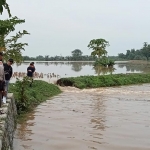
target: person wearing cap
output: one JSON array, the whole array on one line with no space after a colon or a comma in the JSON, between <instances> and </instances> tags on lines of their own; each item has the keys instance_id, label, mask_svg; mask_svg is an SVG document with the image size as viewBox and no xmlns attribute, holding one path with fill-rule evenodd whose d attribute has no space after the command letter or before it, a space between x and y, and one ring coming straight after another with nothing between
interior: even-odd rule
<instances>
[{"instance_id":1,"label":"person wearing cap","mask_svg":"<svg viewBox=\"0 0 150 150\"><path fill-rule=\"evenodd\" d=\"M8 89L9 85L10 79L12 77L13 71L12 67L13 61L13 59L10 59L7 61L8 62L3 64L4 66L5 80L6 87L5 92L6 90L6 98L7 96Z\"/></svg>"}]
</instances>

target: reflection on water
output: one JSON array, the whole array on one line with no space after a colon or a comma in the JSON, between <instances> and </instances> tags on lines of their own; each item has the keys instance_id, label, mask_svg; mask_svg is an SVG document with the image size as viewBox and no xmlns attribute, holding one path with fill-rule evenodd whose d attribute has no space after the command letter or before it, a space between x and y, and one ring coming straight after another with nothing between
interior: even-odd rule
<instances>
[{"instance_id":1,"label":"reflection on water","mask_svg":"<svg viewBox=\"0 0 150 150\"><path fill-rule=\"evenodd\" d=\"M99 66L92 67L95 69L95 73L98 75L103 74L101 75L112 74L116 69L113 67L106 67L100 66Z\"/></svg>"},{"instance_id":2,"label":"reflection on water","mask_svg":"<svg viewBox=\"0 0 150 150\"><path fill-rule=\"evenodd\" d=\"M37 107L33 113L29 114L26 121L20 124L17 129L15 136L14 145L14 149L19 150L34 150L50 150L61 150L59 149L68 150L113 150L148 150L150 147L150 133L148 132L150 128L150 84L145 84L138 86L129 86L110 88L89 89L80 90L75 88L71 88L61 87L64 92L60 95L56 96L44 103Z\"/></svg>"},{"instance_id":3,"label":"reflection on water","mask_svg":"<svg viewBox=\"0 0 150 150\"><path fill-rule=\"evenodd\" d=\"M102 75L109 74L128 73L149 73L150 71L150 64L142 65L138 65L126 63L116 63L113 68L94 67L93 66L93 62L35 62L35 65L37 74L36 79L38 79L38 78L46 81L50 83L54 83L58 78L67 77L72 77L88 75ZM29 62L26 62L19 66L18 67L15 63L13 66L13 69L16 74L22 74L24 75L22 76L26 76L26 71L29 64ZM11 80L11 82L15 82L16 80L16 75ZM23 77L18 75L17 77L21 78ZM55 74L55 76L52 76L52 74Z\"/></svg>"},{"instance_id":4,"label":"reflection on water","mask_svg":"<svg viewBox=\"0 0 150 150\"><path fill-rule=\"evenodd\" d=\"M121 68L126 68L127 72L133 72L131 73L138 72L149 73L150 71L150 64L118 64L118 67Z\"/></svg>"},{"instance_id":5,"label":"reflection on water","mask_svg":"<svg viewBox=\"0 0 150 150\"><path fill-rule=\"evenodd\" d=\"M78 63L73 63L72 66L72 70L76 72L78 72L82 70L82 65Z\"/></svg>"},{"instance_id":6,"label":"reflection on water","mask_svg":"<svg viewBox=\"0 0 150 150\"><path fill-rule=\"evenodd\" d=\"M72 69L75 72L82 72L83 69L86 75L85 69L88 68L88 72L90 75L93 71L93 62L35 62L35 67L36 65L37 72L47 73L47 70L51 72L53 72L57 69L63 68L67 68L68 70L66 71L70 72ZM115 73L119 73L132 72L150 72L150 64L146 64L142 65L138 64L120 63L116 63L116 65L114 65L115 70L116 69ZM18 71L18 72L23 70L25 71L29 64L29 62L25 62L21 64L23 65L18 66L15 64L13 65L14 69L14 71ZM106 71L101 69L100 68L101 72L105 72ZM99 74L99 71L96 71L96 74ZM50 69L54 68L53 69L53 70ZM96 70L98 70L97 67ZM24 69L21 69L22 68Z\"/></svg>"}]
</instances>

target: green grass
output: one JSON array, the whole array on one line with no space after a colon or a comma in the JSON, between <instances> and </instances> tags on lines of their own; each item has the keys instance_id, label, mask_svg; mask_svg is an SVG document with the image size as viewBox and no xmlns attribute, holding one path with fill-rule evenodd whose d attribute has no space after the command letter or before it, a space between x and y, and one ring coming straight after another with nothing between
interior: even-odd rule
<instances>
[{"instance_id":1,"label":"green grass","mask_svg":"<svg viewBox=\"0 0 150 150\"><path fill-rule=\"evenodd\" d=\"M26 98L25 101L21 101L20 97L22 97L22 95L20 95L20 89L18 87L17 83L10 84L9 91L9 93L13 93L14 95L15 100L17 108L18 114L21 115L26 113L30 111L42 102L49 99L49 98L58 94L61 93L61 90L56 86L52 84L50 84L44 81L36 80L33 83L32 87L29 87L29 85L26 85L25 88L25 92L23 96L24 96ZM23 108L20 108L21 107Z\"/></svg>"},{"instance_id":2,"label":"green grass","mask_svg":"<svg viewBox=\"0 0 150 150\"><path fill-rule=\"evenodd\" d=\"M150 74L139 74L134 73L130 74L117 74L109 75L91 76L82 76L78 77L62 78L57 81L57 85L58 84L62 86L73 86L79 88L79 89L90 88L106 87L115 86L129 85L133 84L150 83Z\"/></svg>"}]
</instances>

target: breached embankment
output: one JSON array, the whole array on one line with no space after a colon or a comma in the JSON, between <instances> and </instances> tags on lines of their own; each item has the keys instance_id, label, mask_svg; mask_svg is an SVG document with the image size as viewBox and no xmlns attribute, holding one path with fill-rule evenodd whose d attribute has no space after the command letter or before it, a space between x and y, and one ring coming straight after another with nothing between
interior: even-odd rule
<instances>
[{"instance_id":1,"label":"breached embankment","mask_svg":"<svg viewBox=\"0 0 150 150\"><path fill-rule=\"evenodd\" d=\"M132 73L128 74L113 74L109 75L93 76L84 76L76 77L62 78L58 80L57 80L56 84L62 86L71 86L79 88L79 89L90 88L108 87L115 86L129 85L136 84L150 83L150 74Z\"/></svg>"}]
</instances>

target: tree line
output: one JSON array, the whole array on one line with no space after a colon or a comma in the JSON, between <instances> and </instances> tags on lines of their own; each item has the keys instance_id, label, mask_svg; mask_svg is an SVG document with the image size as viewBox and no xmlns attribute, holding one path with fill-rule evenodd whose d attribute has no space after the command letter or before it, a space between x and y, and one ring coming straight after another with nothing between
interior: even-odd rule
<instances>
[{"instance_id":1,"label":"tree line","mask_svg":"<svg viewBox=\"0 0 150 150\"><path fill-rule=\"evenodd\" d=\"M119 59L132 60L147 60L148 61L150 57L150 44L149 44L146 42L144 42L143 47L140 49L135 50L135 49L128 50L127 49L126 54L122 53L119 53L118 56Z\"/></svg>"},{"instance_id":2,"label":"tree line","mask_svg":"<svg viewBox=\"0 0 150 150\"><path fill-rule=\"evenodd\" d=\"M44 56L40 55L35 57L23 56L23 60L26 61L95 61L97 58L97 56L89 55L83 55L83 52L81 50L77 49L76 49L72 51L70 56L57 56L59 55L55 56L51 56L47 55ZM114 60L116 60L119 58L116 56L110 56L108 57Z\"/></svg>"}]
</instances>

